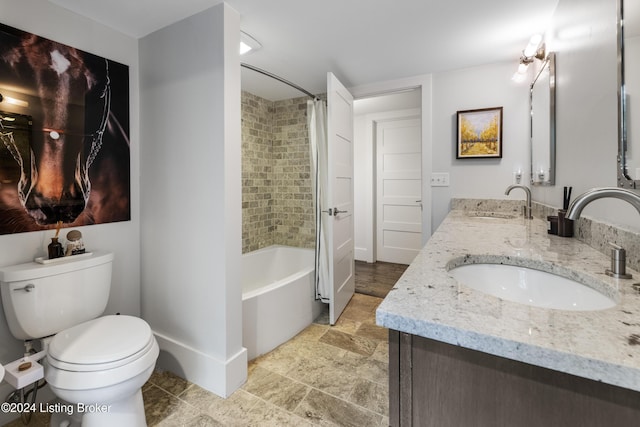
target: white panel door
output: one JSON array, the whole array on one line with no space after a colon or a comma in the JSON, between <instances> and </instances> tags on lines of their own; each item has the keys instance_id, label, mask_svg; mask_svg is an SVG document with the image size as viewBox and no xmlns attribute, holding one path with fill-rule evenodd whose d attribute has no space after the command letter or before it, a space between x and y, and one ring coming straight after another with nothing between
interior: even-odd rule
<instances>
[{"instance_id":1,"label":"white panel door","mask_svg":"<svg viewBox=\"0 0 640 427\"><path fill-rule=\"evenodd\" d=\"M327 193L330 209L322 215L331 215L327 227L329 238L329 275L332 279L329 308L330 324L333 326L355 292L354 263L353 184L353 97L332 73L328 73L327 82L327 109L328 169L328 189Z\"/></svg>"},{"instance_id":2,"label":"white panel door","mask_svg":"<svg viewBox=\"0 0 640 427\"><path fill-rule=\"evenodd\" d=\"M377 159L377 260L395 263L410 264L422 246L422 204L421 199L422 189L421 156L421 123L419 118L402 118L377 123L376 139Z\"/></svg>"}]
</instances>

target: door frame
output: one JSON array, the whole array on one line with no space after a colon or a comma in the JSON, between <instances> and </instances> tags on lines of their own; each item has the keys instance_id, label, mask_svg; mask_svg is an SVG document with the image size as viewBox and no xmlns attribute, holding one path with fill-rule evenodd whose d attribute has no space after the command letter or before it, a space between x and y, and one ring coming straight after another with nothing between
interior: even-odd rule
<instances>
[{"instance_id":1,"label":"door frame","mask_svg":"<svg viewBox=\"0 0 640 427\"><path fill-rule=\"evenodd\" d=\"M433 143L432 132L432 104L433 92L432 88L433 76L428 74L408 78L353 87L349 88L354 97L354 100L396 93L408 90L421 89L421 117L422 139L422 173L423 177L422 194L423 207L422 216L422 245L426 244L432 233L433 210L432 191L429 179L433 171L432 158ZM361 260L360 253L356 246L356 259ZM376 205L370 204L367 209L374 209ZM366 191L373 191L373 188L367 188ZM360 217L354 220L359 221Z\"/></svg>"},{"instance_id":2,"label":"door frame","mask_svg":"<svg viewBox=\"0 0 640 427\"><path fill-rule=\"evenodd\" d=\"M417 89L422 89L422 97L421 108L414 108L378 113L367 114L363 116L365 121L367 168L370 172L370 181L365 184L365 188L357 188L356 192L364 191L364 207L361 203L359 208L372 213L369 215L359 215L355 218L356 227L360 227L357 222L364 223L363 227L367 230L365 236L359 238L360 242L364 241L364 245L356 246L355 253L357 260L372 263L377 260L376 246L377 212L376 185L377 178L376 171L377 156L375 136L377 123L388 120L409 116L419 116L421 121L422 159L421 163L422 173L422 247L431 235L432 226L431 189L429 178L432 172L431 155L431 115L430 102L425 104L425 99L431 100L431 92L424 87L430 88L430 84L386 90L384 93L377 93L368 95L359 88L352 89L355 100L369 97L389 95L402 91Z\"/></svg>"}]
</instances>

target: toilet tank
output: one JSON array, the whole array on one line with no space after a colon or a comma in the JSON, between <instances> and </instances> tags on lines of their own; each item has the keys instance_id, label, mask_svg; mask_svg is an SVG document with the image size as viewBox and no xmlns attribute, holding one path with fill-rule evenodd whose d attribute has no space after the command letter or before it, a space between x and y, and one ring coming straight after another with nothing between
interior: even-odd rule
<instances>
[{"instance_id":1,"label":"toilet tank","mask_svg":"<svg viewBox=\"0 0 640 427\"><path fill-rule=\"evenodd\" d=\"M34 339L45 337L85 321L98 317L104 312L109 296L111 281L113 254L105 252L95 252L90 255L77 255L68 257L54 263L44 264L33 262L0 268L0 290L4 312L10 330L14 337L21 340Z\"/></svg>"}]
</instances>

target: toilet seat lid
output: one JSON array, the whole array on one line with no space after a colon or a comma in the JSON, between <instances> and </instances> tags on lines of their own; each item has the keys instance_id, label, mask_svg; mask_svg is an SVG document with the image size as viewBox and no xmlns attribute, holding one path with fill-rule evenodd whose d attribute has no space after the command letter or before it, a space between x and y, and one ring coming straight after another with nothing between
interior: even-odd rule
<instances>
[{"instance_id":1,"label":"toilet seat lid","mask_svg":"<svg viewBox=\"0 0 640 427\"><path fill-rule=\"evenodd\" d=\"M147 347L152 337L151 327L143 320L136 317L124 315L109 315L85 322L62 331L55 335L49 344L48 355L56 360L76 365L97 365L116 361L130 357Z\"/></svg>"}]
</instances>

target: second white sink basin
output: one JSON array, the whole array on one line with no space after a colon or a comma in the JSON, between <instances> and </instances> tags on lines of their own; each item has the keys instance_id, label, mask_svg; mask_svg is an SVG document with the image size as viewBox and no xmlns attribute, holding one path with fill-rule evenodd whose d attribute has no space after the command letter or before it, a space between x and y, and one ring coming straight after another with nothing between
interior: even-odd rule
<instances>
[{"instance_id":1,"label":"second white sink basin","mask_svg":"<svg viewBox=\"0 0 640 427\"><path fill-rule=\"evenodd\" d=\"M517 266L497 264L467 264L452 269L448 272L459 282L469 287L505 300L533 306L553 309L579 311L601 310L610 308L616 305L615 301L607 296L581 283L564 277L538 270Z\"/></svg>"},{"instance_id":2,"label":"second white sink basin","mask_svg":"<svg viewBox=\"0 0 640 427\"><path fill-rule=\"evenodd\" d=\"M494 212L475 211L467 212L467 216L478 219L494 220L501 219L511 219L516 218L516 215L506 213Z\"/></svg>"}]
</instances>

